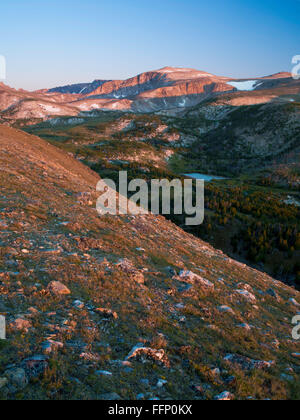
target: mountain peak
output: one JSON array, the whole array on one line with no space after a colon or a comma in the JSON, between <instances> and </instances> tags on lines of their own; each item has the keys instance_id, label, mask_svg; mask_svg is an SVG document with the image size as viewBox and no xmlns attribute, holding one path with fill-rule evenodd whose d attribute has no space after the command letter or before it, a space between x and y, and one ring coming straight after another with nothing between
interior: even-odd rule
<instances>
[{"instance_id":1,"label":"mountain peak","mask_svg":"<svg viewBox=\"0 0 300 420\"><path fill-rule=\"evenodd\" d=\"M183 71L181 72L190 71L197 71L197 70L189 68L179 67L165 66L167 67L164 67L156 71L163 72L178 72Z\"/></svg>"},{"instance_id":2,"label":"mountain peak","mask_svg":"<svg viewBox=\"0 0 300 420\"><path fill-rule=\"evenodd\" d=\"M172 67L166 66L168 67L164 67L156 71L156 72L163 73L178 73L195 75L195 74L199 76L199 77L204 76L212 77L213 75L207 72L198 70L192 68L176 67Z\"/></svg>"},{"instance_id":3,"label":"mountain peak","mask_svg":"<svg viewBox=\"0 0 300 420\"><path fill-rule=\"evenodd\" d=\"M283 71L281 72L280 72L264 77L266 79L276 79L287 78L291 78L292 76L293 75L289 72L285 72Z\"/></svg>"}]
</instances>

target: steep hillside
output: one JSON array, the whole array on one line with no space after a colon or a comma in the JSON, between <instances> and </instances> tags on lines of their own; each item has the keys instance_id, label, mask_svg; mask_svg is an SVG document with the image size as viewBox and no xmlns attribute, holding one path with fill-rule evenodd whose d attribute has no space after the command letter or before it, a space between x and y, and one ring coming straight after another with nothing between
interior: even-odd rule
<instances>
[{"instance_id":1,"label":"steep hillside","mask_svg":"<svg viewBox=\"0 0 300 420\"><path fill-rule=\"evenodd\" d=\"M162 218L153 216L129 217L99 217L95 210L97 175L67 154L38 138L8 127L0 126L0 225L0 313L6 315L8 326L8 339L6 343L1 342L0 369L0 398L96 399L183 399L222 399L226 390L225 397L238 399L299 398L299 344L291 339L291 321L299 309L300 296L298 292L253 269L236 262Z\"/></svg>"}]
</instances>

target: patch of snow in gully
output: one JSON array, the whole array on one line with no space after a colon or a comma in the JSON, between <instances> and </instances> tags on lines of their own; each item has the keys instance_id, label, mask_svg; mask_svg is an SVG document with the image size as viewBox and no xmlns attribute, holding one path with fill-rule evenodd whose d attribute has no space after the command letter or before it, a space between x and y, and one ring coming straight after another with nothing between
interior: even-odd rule
<instances>
[{"instance_id":1,"label":"patch of snow in gully","mask_svg":"<svg viewBox=\"0 0 300 420\"><path fill-rule=\"evenodd\" d=\"M258 81L256 80L251 80L247 81L243 81L229 82L227 83L234 87L240 91L253 91L257 86Z\"/></svg>"}]
</instances>

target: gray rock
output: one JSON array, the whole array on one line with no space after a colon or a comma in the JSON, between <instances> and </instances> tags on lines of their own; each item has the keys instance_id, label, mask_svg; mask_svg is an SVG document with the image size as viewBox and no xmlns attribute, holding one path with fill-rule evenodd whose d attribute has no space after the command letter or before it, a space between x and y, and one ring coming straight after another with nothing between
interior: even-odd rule
<instances>
[{"instance_id":1,"label":"gray rock","mask_svg":"<svg viewBox=\"0 0 300 420\"><path fill-rule=\"evenodd\" d=\"M256 301L256 297L252 293L247 290L242 289L238 289L234 291L243 297L248 301L251 303L255 303Z\"/></svg>"},{"instance_id":2,"label":"gray rock","mask_svg":"<svg viewBox=\"0 0 300 420\"><path fill-rule=\"evenodd\" d=\"M84 304L84 303L79 300L75 300L73 303L73 307L77 309L83 309L85 305Z\"/></svg>"},{"instance_id":3,"label":"gray rock","mask_svg":"<svg viewBox=\"0 0 300 420\"><path fill-rule=\"evenodd\" d=\"M188 283L200 286L205 292L210 292L214 291L214 285L213 283L197 274L196 274L191 271L182 270L179 275L179 280Z\"/></svg>"},{"instance_id":4,"label":"gray rock","mask_svg":"<svg viewBox=\"0 0 300 420\"><path fill-rule=\"evenodd\" d=\"M229 313L234 314L234 313L233 309L225 305L221 305L223 306L218 307L218 310L221 312L225 313Z\"/></svg>"},{"instance_id":5,"label":"gray rock","mask_svg":"<svg viewBox=\"0 0 300 420\"><path fill-rule=\"evenodd\" d=\"M6 378L7 378L9 382L16 386L17 388L22 389L26 387L28 383L28 379L26 375L25 370L21 368L15 368L7 370L4 374Z\"/></svg>"},{"instance_id":6,"label":"gray rock","mask_svg":"<svg viewBox=\"0 0 300 420\"><path fill-rule=\"evenodd\" d=\"M219 395L217 395L214 399L214 400L221 401L229 401L234 399L234 395L227 391L225 391Z\"/></svg>"},{"instance_id":7,"label":"gray rock","mask_svg":"<svg viewBox=\"0 0 300 420\"><path fill-rule=\"evenodd\" d=\"M159 388L163 388L165 384L166 385L168 382L168 381L161 379L159 379L156 386Z\"/></svg>"},{"instance_id":8,"label":"gray rock","mask_svg":"<svg viewBox=\"0 0 300 420\"><path fill-rule=\"evenodd\" d=\"M94 373L98 376L112 376L112 373L108 371L100 370L99 370Z\"/></svg>"},{"instance_id":9,"label":"gray rock","mask_svg":"<svg viewBox=\"0 0 300 420\"><path fill-rule=\"evenodd\" d=\"M275 365L275 361L266 361L254 360L247 357L235 354L228 354L223 360L230 364L237 366L241 369L245 371L249 371L255 369L261 370L268 369L269 369Z\"/></svg>"}]
</instances>

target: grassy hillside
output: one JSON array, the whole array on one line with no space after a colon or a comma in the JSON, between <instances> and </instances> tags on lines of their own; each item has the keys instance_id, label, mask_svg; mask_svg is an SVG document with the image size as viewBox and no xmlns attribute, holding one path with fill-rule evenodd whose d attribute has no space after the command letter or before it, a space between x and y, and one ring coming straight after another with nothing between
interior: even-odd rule
<instances>
[{"instance_id":1,"label":"grassy hillside","mask_svg":"<svg viewBox=\"0 0 300 420\"><path fill-rule=\"evenodd\" d=\"M37 138L13 129L0 126L1 195L0 200L0 313L6 315L8 324L8 341L1 344L0 367L0 399L93 399L119 398L124 399L212 399L227 390L234 399L299 398L300 361L296 354L299 344L291 339L291 319L299 310L300 297L299 293L264 274L235 261L161 217L150 216L132 217L98 217L95 208L97 175L68 154ZM61 296L52 281L61 283L67 288ZM138 342L140 350L127 359L131 350ZM180 273L183 269L194 273Z\"/></svg>"}]
</instances>

